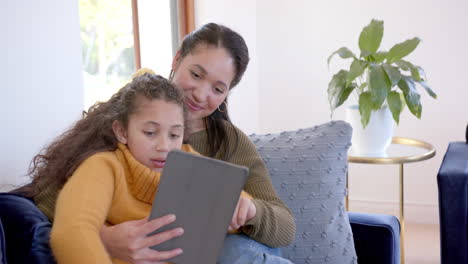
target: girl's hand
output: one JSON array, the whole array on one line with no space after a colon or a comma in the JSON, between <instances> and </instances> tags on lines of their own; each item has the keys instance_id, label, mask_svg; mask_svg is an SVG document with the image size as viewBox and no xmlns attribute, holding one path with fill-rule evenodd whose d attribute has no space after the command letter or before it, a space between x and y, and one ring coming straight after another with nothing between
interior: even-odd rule
<instances>
[{"instance_id":1,"label":"girl's hand","mask_svg":"<svg viewBox=\"0 0 468 264\"><path fill-rule=\"evenodd\" d=\"M183 228L176 228L159 233L151 236L146 235L162 227L175 221L175 215L167 215L150 221L146 218L141 220L129 221L113 226L105 226L101 229L100 234L101 239L111 257L135 264L157 263L161 263L182 253L182 249L179 248L168 251L156 251L148 247L157 245L176 237L183 235Z\"/></svg>"},{"instance_id":2,"label":"girl's hand","mask_svg":"<svg viewBox=\"0 0 468 264\"><path fill-rule=\"evenodd\" d=\"M256 215L256 208L253 202L249 198L242 196L241 196L236 207L231 223L229 226L228 230L231 231L235 230L241 227L242 226Z\"/></svg>"}]
</instances>

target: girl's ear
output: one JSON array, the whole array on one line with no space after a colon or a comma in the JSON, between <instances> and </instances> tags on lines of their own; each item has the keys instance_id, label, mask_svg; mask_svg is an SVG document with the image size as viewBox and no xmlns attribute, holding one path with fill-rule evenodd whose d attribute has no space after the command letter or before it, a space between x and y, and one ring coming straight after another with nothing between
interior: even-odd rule
<instances>
[{"instance_id":1,"label":"girl's ear","mask_svg":"<svg viewBox=\"0 0 468 264\"><path fill-rule=\"evenodd\" d=\"M123 144L127 144L127 132L125 128L123 126L120 121L116 120L114 120L112 124L112 127L114 134L119 142Z\"/></svg>"}]
</instances>

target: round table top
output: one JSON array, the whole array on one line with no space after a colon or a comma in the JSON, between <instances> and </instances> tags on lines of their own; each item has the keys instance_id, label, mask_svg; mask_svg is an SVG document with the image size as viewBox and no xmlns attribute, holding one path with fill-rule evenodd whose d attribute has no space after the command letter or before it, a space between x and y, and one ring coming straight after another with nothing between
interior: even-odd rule
<instances>
[{"instance_id":1,"label":"round table top","mask_svg":"<svg viewBox=\"0 0 468 264\"><path fill-rule=\"evenodd\" d=\"M387 156L383 157L378 157L362 156L355 154L353 154L351 150L348 154L348 161L351 163L382 164L399 164L415 162L426 160L431 158L435 156L436 151L434 147L430 144L426 142L419 140L409 138L401 137L393 137L391 145L387 149Z\"/></svg>"}]
</instances>

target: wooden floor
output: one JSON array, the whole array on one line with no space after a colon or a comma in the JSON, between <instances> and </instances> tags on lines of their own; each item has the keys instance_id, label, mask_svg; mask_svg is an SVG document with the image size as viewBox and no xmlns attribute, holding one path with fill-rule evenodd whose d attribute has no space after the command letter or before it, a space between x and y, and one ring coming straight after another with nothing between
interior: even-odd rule
<instances>
[{"instance_id":1,"label":"wooden floor","mask_svg":"<svg viewBox=\"0 0 468 264\"><path fill-rule=\"evenodd\" d=\"M409 222L405 222L405 264L440 264L440 243L439 226L432 224L417 224Z\"/></svg>"}]
</instances>

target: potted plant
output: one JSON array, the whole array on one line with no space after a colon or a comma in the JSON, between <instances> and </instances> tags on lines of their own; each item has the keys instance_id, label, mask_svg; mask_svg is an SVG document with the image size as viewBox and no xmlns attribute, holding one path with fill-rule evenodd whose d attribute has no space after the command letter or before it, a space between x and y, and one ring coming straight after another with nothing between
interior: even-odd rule
<instances>
[{"instance_id":1,"label":"potted plant","mask_svg":"<svg viewBox=\"0 0 468 264\"><path fill-rule=\"evenodd\" d=\"M353 125L354 133L353 142L359 135L363 140L369 139L371 130L377 130L376 134L390 134L381 132L382 127L389 127L389 125L381 125L377 119L374 123L374 115L388 118L391 123L390 139L386 138L386 145L390 144L393 131L393 119L398 125L401 112L407 106L411 113L419 119L421 115L422 109L419 93L416 89L416 85L423 87L432 98L437 97L433 90L427 85L424 71L421 67L403 59L408 55L413 52L420 42L419 38L415 37L397 44L387 51L379 50L384 30L383 21L373 19L370 24L364 27L359 37L359 46L360 52L359 57L349 49L345 47L338 49L329 56L327 62L329 66L332 58L336 55L344 59L352 59L348 70L342 69L332 77L327 89L332 115L334 110L345 102L353 92L356 96L359 104L353 108L359 117L358 123ZM371 152L380 152L383 150L376 150L372 151L366 150L364 154ZM362 137L359 132L366 134ZM369 143L373 146L377 143ZM356 144L352 142L354 148Z\"/></svg>"}]
</instances>

